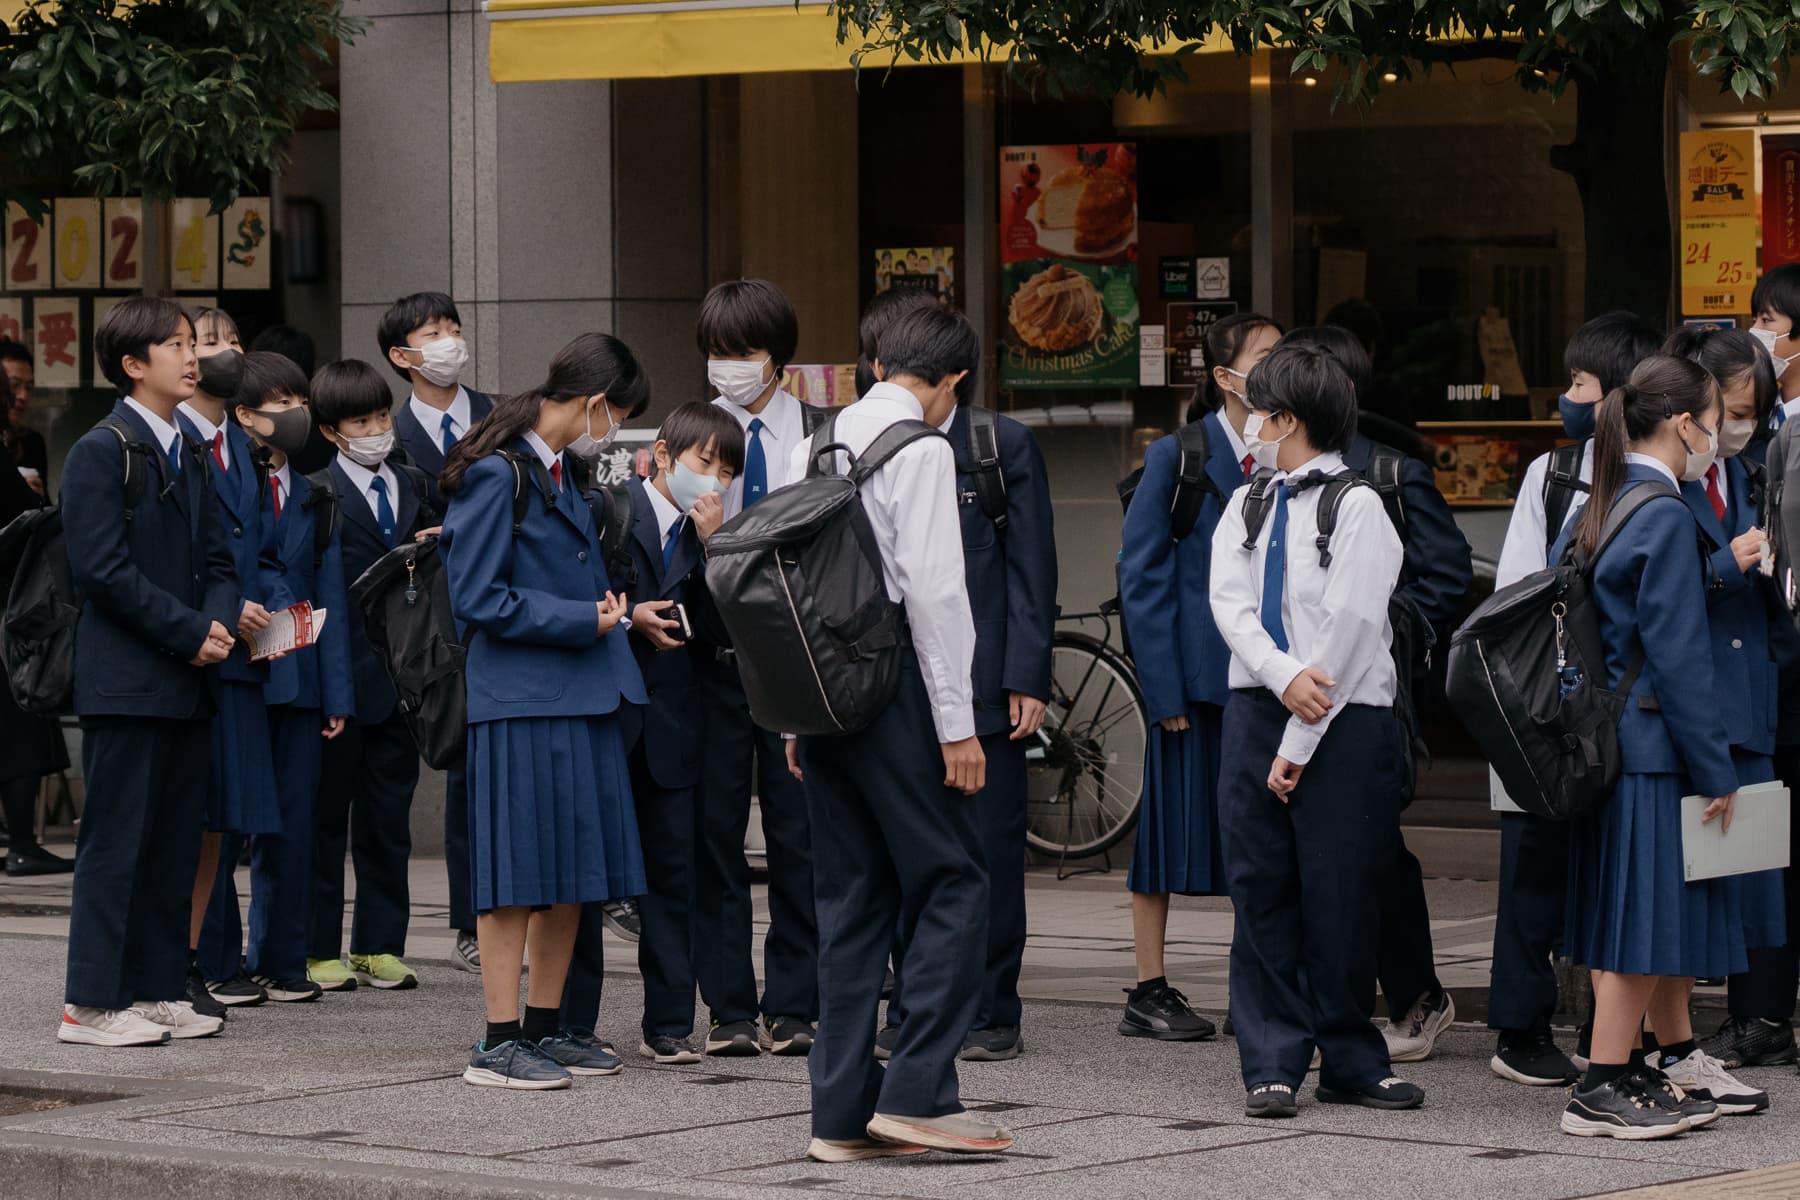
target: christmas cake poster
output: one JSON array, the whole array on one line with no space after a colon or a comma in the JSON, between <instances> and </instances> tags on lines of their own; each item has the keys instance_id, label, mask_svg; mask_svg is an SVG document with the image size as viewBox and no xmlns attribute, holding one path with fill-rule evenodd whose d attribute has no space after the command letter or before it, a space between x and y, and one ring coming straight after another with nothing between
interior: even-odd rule
<instances>
[{"instance_id":1,"label":"christmas cake poster","mask_svg":"<svg viewBox=\"0 0 1800 1200\"><path fill-rule=\"evenodd\" d=\"M1137 157L1134 143L1107 143L1003 147L1001 153L1002 255L1007 324L1001 362L1001 384L1009 388L1134 387L1138 381L1137 210Z\"/></svg>"}]
</instances>

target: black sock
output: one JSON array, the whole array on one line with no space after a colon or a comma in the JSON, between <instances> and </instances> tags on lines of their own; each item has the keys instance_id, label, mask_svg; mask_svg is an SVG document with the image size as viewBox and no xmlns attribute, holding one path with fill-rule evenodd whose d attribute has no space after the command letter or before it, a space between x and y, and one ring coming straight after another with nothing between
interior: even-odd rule
<instances>
[{"instance_id":1,"label":"black sock","mask_svg":"<svg viewBox=\"0 0 1800 1200\"><path fill-rule=\"evenodd\" d=\"M491 1050L505 1042L519 1039L521 1032L521 1024L517 1019L503 1022L488 1022L484 1044L485 1048Z\"/></svg>"},{"instance_id":2,"label":"black sock","mask_svg":"<svg viewBox=\"0 0 1800 1200\"><path fill-rule=\"evenodd\" d=\"M1631 1069L1631 1063L1605 1064L1591 1060L1582 1084L1582 1090L1590 1090L1603 1084L1615 1081L1627 1075Z\"/></svg>"},{"instance_id":3,"label":"black sock","mask_svg":"<svg viewBox=\"0 0 1800 1200\"><path fill-rule=\"evenodd\" d=\"M0 787L0 805L3 809L11 852L19 853L38 848L34 827L39 781L35 775L10 781Z\"/></svg>"},{"instance_id":4,"label":"black sock","mask_svg":"<svg viewBox=\"0 0 1800 1200\"><path fill-rule=\"evenodd\" d=\"M544 1008L532 1007L528 1005L520 1028L521 1036L528 1041L539 1041L556 1035L560 1029L560 1009L549 1007Z\"/></svg>"},{"instance_id":5,"label":"black sock","mask_svg":"<svg viewBox=\"0 0 1800 1200\"><path fill-rule=\"evenodd\" d=\"M1686 1058L1697 1049L1697 1040L1691 1037L1687 1040L1677 1043L1662 1044L1660 1048L1661 1062L1679 1061Z\"/></svg>"},{"instance_id":6,"label":"black sock","mask_svg":"<svg viewBox=\"0 0 1800 1200\"><path fill-rule=\"evenodd\" d=\"M1166 986L1166 976L1159 976L1149 980L1140 981L1133 990L1130 999L1134 1001L1141 999Z\"/></svg>"}]
</instances>

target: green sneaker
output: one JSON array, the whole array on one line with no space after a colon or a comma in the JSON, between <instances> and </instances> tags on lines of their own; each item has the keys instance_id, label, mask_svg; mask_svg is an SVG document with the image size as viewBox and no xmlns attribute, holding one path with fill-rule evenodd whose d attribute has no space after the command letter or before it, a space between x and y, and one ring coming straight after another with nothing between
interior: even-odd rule
<instances>
[{"instance_id":1,"label":"green sneaker","mask_svg":"<svg viewBox=\"0 0 1800 1200\"><path fill-rule=\"evenodd\" d=\"M389 954L365 955L351 954L348 958L349 965L363 982L378 989L410 989L418 986L418 977L415 971L397 956Z\"/></svg>"},{"instance_id":2,"label":"green sneaker","mask_svg":"<svg viewBox=\"0 0 1800 1200\"><path fill-rule=\"evenodd\" d=\"M356 977L342 959L342 957L326 959L307 959L307 978L325 991L353 991L357 985Z\"/></svg>"}]
</instances>

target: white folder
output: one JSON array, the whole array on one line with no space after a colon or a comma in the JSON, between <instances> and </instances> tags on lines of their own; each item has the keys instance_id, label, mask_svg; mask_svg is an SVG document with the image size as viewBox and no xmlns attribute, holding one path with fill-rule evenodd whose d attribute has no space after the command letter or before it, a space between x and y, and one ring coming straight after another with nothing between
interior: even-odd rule
<instances>
[{"instance_id":1,"label":"white folder","mask_svg":"<svg viewBox=\"0 0 1800 1200\"><path fill-rule=\"evenodd\" d=\"M1494 768L1490 765L1489 771L1490 789L1490 811L1501 812L1521 813L1525 811L1511 799Z\"/></svg>"},{"instance_id":2,"label":"white folder","mask_svg":"<svg viewBox=\"0 0 1800 1200\"><path fill-rule=\"evenodd\" d=\"M1701 817L1711 798L1695 795L1682 797L1681 823L1685 880L1694 881L1788 867L1789 861L1791 809L1789 788L1778 782L1745 786L1737 791L1730 833L1724 833L1719 816L1703 825Z\"/></svg>"}]
</instances>

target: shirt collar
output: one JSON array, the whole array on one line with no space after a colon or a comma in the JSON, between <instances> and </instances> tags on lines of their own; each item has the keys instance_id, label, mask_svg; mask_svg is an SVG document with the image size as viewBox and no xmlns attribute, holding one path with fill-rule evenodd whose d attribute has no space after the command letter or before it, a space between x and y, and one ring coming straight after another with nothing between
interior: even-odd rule
<instances>
[{"instance_id":1,"label":"shirt collar","mask_svg":"<svg viewBox=\"0 0 1800 1200\"><path fill-rule=\"evenodd\" d=\"M426 403L414 391L409 398L409 406L415 418L435 439L441 432L442 417L446 411L452 418L454 431L459 438L470 430L471 401L466 388L459 384L450 404L446 410L440 410Z\"/></svg>"},{"instance_id":2,"label":"shirt collar","mask_svg":"<svg viewBox=\"0 0 1800 1200\"><path fill-rule=\"evenodd\" d=\"M1217 412L1218 424L1223 430L1226 438L1231 448L1234 462L1241 464L1248 453L1247 445L1223 410Z\"/></svg>"},{"instance_id":3,"label":"shirt collar","mask_svg":"<svg viewBox=\"0 0 1800 1200\"><path fill-rule=\"evenodd\" d=\"M204 441L210 444L222 429L222 425L216 425L190 403L184 401L178 405L178 411L185 415L200 433Z\"/></svg>"},{"instance_id":4,"label":"shirt collar","mask_svg":"<svg viewBox=\"0 0 1800 1200\"><path fill-rule=\"evenodd\" d=\"M714 400L714 404L730 413L746 431L753 421L760 419L764 427L782 441L788 440L791 431L799 426L800 401L782 388L778 387L761 413L753 414L747 409L721 397Z\"/></svg>"},{"instance_id":5,"label":"shirt collar","mask_svg":"<svg viewBox=\"0 0 1800 1200\"><path fill-rule=\"evenodd\" d=\"M657 521L659 538L666 541L669 531L684 515L662 492L652 480L645 480L643 490L648 494L653 513Z\"/></svg>"},{"instance_id":6,"label":"shirt collar","mask_svg":"<svg viewBox=\"0 0 1800 1200\"><path fill-rule=\"evenodd\" d=\"M1315 472L1327 474L1336 474L1344 469L1344 462L1340 453L1333 451L1329 451L1320 454L1290 472L1277 474L1277 481L1300 477Z\"/></svg>"},{"instance_id":7,"label":"shirt collar","mask_svg":"<svg viewBox=\"0 0 1800 1200\"><path fill-rule=\"evenodd\" d=\"M1656 457L1635 452L1628 452L1625 457L1627 464L1635 464L1653 469L1663 476L1673 486L1679 488L1680 484L1676 474L1670 469L1666 463Z\"/></svg>"},{"instance_id":8,"label":"shirt collar","mask_svg":"<svg viewBox=\"0 0 1800 1200\"><path fill-rule=\"evenodd\" d=\"M550 449L546 442L533 430L526 430L522 436L524 441L528 444L547 470L560 460L560 455Z\"/></svg>"},{"instance_id":9,"label":"shirt collar","mask_svg":"<svg viewBox=\"0 0 1800 1200\"><path fill-rule=\"evenodd\" d=\"M166 455L173 447L179 435L178 428L130 396L125 396L124 401L149 427Z\"/></svg>"},{"instance_id":10,"label":"shirt collar","mask_svg":"<svg viewBox=\"0 0 1800 1200\"><path fill-rule=\"evenodd\" d=\"M923 420L923 409L921 404L911 391L894 383L883 381L875 384L863 397L863 401L876 400L892 404L904 409L909 418Z\"/></svg>"},{"instance_id":11,"label":"shirt collar","mask_svg":"<svg viewBox=\"0 0 1800 1200\"><path fill-rule=\"evenodd\" d=\"M291 496L292 488L292 477L289 463L284 462L282 466L271 471L271 478L280 480L280 491L284 501Z\"/></svg>"},{"instance_id":12,"label":"shirt collar","mask_svg":"<svg viewBox=\"0 0 1800 1200\"><path fill-rule=\"evenodd\" d=\"M378 469L372 470L356 462L345 455L339 454L336 461L344 472L346 477L363 492L370 492L373 479L379 477L389 479L389 470L385 459Z\"/></svg>"}]
</instances>

